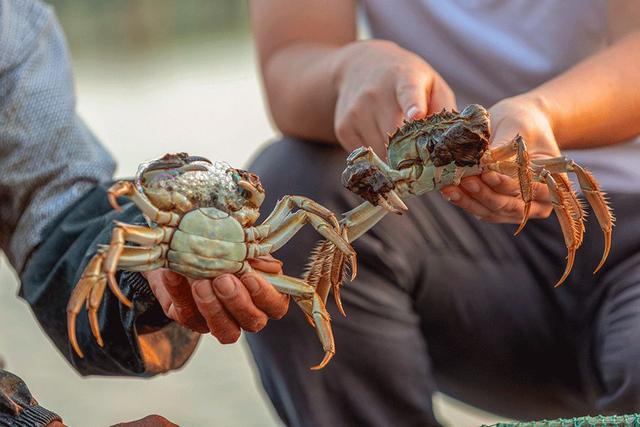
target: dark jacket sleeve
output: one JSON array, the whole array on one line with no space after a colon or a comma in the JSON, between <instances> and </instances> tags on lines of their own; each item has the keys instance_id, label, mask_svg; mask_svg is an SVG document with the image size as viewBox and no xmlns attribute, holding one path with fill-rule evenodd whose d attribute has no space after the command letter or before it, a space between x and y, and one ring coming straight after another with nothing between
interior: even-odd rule
<instances>
[{"instance_id":1,"label":"dark jacket sleeve","mask_svg":"<svg viewBox=\"0 0 640 427\"><path fill-rule=\"evenodd\" d=\"M113 220L136 224L144 224L144 219L136 207L125 199L120 200L124 208L122 212L115 212L108 202L105 186L97 186L64 212L45 229L45 238L29 259L21 276L20 296L28 302L42 327L62 353L81 374L149 376L182 366L194 350L199 336L183 328L165 317L159 304L151 292L145 279L139 273L120 273L117 277L122 291L135 304L132 310L121 304L107 288L98 316L105 347L99 347L92 335L85 310L80 311L77 321L77 338L85 356L80 359L71 349L67 335L66 306L72 291L84 268L95 253L98 244L109 244Z\"/></svg>"}]
</instances>

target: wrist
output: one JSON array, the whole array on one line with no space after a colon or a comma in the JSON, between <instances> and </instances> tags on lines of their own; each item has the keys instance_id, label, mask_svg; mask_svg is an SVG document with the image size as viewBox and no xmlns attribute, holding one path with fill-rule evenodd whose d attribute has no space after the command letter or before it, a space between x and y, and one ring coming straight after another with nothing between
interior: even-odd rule
<instances>
[{"instance_id":1,"label":"wrist","mask_svg":"<svg viewBox=\"0 0 640 427\"><path fill-rule=\"evenodd\" d=\"M391 41L374 39L368 40L360 40L349 43L337 49L331 68L332 84L333 91L336 96L340 93L346 75L352 65L360 60L363 55L366 57L370 56L371 52L377 50L388 50L398 48L398 45Z\"/></svg>"},{"instance_id":2,"label":"wrist","mask_svg":"<svg viewBox=\"0 0 640 427\"><path fill-rule=\"evenodd\" d=\"M557 140L558 129L560 120L559 112L562 111L556 106L554 101L543 93L535 90L513 97L523 104L529 111L533 111L536 116L545 120L549 128Z\"/></svg>"}]
</instances>

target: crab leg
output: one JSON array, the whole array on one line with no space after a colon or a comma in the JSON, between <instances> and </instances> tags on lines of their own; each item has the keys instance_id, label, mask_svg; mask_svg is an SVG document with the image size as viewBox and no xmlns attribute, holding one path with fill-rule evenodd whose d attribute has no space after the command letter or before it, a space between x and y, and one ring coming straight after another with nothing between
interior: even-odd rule
<instances>
[{"instance_id":1,"label":"crab leg","mask_svg":"<svg viewBox=\"0 0 640 427\"><path fill-rule=\"evenodd\" d=\"M571 215L571 206L566 193L563 187L559 186L549 171L543 170L540 175L549 188L554 211L559 221L566 245L568 251L566 268L562 276L558 281L554 287L560 286L567 278L574 264L576 250L581 242L581 233L576 226L576 223Z\"/></svg>"},{"instance_id":2,"label":"crab leg","mask_svg":"<svg viewBox=\"0 0 640 427\"><path fill-rule=\"evenodd\" d=\"M325 304L328 296L329 290L332 289L336 304L341 314L346 317L345 311L341 301L340 292L340 288L344 279L346 267L344 254L336 249L334 244L326 239L318 244L311 255L310 260L305 276L305 281L314 287ZM347 231L345 227L342 232L343 238L347 239Z\"/></svg>"},{"instance_id":3,"label":"crab leg","mask_svg":"<svg viewBox=\"0 0 640 427\"><path fill-rule=\"evenodd\" d=\"M335 347L333 335L330 323L330 316L326 309L321 297L316 293L314 288L305 282L299 279L284 275L280 275L257 272L264 277L279 291L286 294L291 295L296 302L303 311L308 320L315 328L318 336L322 344L325 355L322 361L317 365L310 369L317 370L324 368L331 359L335 353Z\"/></svg>"},{"instance_id":4,"label":"crab leg","mask_svg":"<svg viewBox=\"0 0 640 427\"><path fill-rule=\"evenodd\" d=\"M381 220L389 211L380 206L375 206L367 202L365 202L344 214L344 218L340 221L347 230L347 241L352 242L365 233Z\"/></svg>"},{"instance_id":5,"label":"crab leg","mask_svg":"<svg viewBox=\"0 0 640 427\"><path fill-rule=\"evenodd\" d=\"M119 181L109 188L108 193L108 198L111 205L117 211L123 210L118 203L117 197L126 196L150 219L157 224L162 225L170 225L174 226L178 224L180 216L173 212L161 211L156 207L136 189L134 184L129 181Z\"/></svg>"},{"instance_id":6,"label":"crab leg","mask_svg":"<svg viewBox=\"0 0 640 427\"><path fill-rule=\"evenodd\" d=\"M105 261L108 257L107 252L110 246L102 245L95 256L90 260L72 294L67 306L67 314L68 336L73 348L80 357L85 357L79 347L76 336L76 320L84 302L86 304L91 330L99 346L103 347L103 340L100 333L97 312L101 303L108 280L108 273L105 269ZM158 261L162 259L166 251L166 246L162 245L150 248L127 246L123 246L117 266L126 266L129 271L145 271L159 268Z\"/></svg>"},{"instance_id":7,"label":"crab leg","mask_svg":"<svg viewBox=\"0 0 640 427\"><path fill-rule=\"evenodd\" d=\"M598 183L590 172L566 157L539 160L534 160L533 163L541 166L553 173L557 173L572 172L576 174L581 189L583 193L593 210L604 236L604 247L603 254L599 263L594 272L594 274L598 272L604 264L610 252L612 229L615 219L603 192Z\"/></svg>"},{"instance_id":8,"label":"crab leg","mask_svg":"<svg viewBox=\"0 0 640 427\"><path fill-rule=\"evenodd\" d=\"M332 226L317 215L307 211L301 210L286 217L282 222L278 223L274 220L271 224L274 228L269 235L260 243L272 245L271 252L274 252L285 244L307 223L311 224L316 231L334 244L342 252L349 257L353 269L352 274L352 281L356 277L356 256L355 252L351 246L341 235L336 232Z\"/></svg>"},{"instance_id":9,"label":"crab leg","mask_svg":"<svg viewBox=\"0 0 640 427\"><path fill-rule=\"evenodd\" d=\"M483 157L481 162L483 167L488 169L497 171L502 173L500 169L508 168L509 172L507 175L516 175L519 181L521 197L525 204L523 218L518 228L514 234L517 235L522 231L528 220L533 197L533 176L530 165L529 155L524 140L520 135L516 135L511 142L487 151ZM515 156L515 160L516 170L512 172L512 168L506 165L513 162L506 161Z\"/></svg>"},{"instance_id":10,"label":"crab leg","mask_svg":"<svg viewBox=\"0 0 640 427\"><path fill-rule=\"evenodd\" d=\"M84 355L79 346L76 335L76 319L83 305L91 293L94 286L100 281L106 282L102 269L103 261L105 256L103 251L99 251L88 263L71 295L67 305L67 318L68 338L75 352L82 358Z\"/></svg>"},{"instance_id":11,"label":"crab leg","mask_svg":"<svg viewBox=\"0 0 640 427\"><path fill-rule=\"evenodd\" d=\"M131 308L132 304L121 292L115 280L115 274L124 245L127 240L145 245L154 245L163 242L169 242L175 229L168 227L158 227L153 229L148 227L125 224L117 221L113 230L111 242L106 252L106 256L103 269L107 276L108 284L110 289L123 304Z\"/></svg>"},{"instance_id":12,"label":"crab leg","mask_svg":"<svg viewBox=\"0 0 640 427\"><path fill-rule=\"evenodd\" d=\"M316 202L304 196L296 196L286 195L279 200L274 209L261 225L270 224L279 224L285 220L291 213L294 208L297 208L310 213L317 215L332 226L335 230L339 230L339 225L335 214L328 209Z\"/></svg>"}]
</instances>

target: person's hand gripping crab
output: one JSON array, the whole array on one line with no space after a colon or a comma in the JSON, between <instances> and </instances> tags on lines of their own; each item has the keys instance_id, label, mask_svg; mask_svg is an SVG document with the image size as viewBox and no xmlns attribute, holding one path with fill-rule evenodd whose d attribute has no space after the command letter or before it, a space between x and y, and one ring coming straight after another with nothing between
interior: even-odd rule
<instances>
[{"instance_id":1,"label":"person's hand gripping crab","mask_svg":"<svg viewBox=\"0 0 640 427\"><path fill-rule=\"evenodd\" d=\"M388 161L384 161L369 147L359 147L348 156L346 168L342 176L345 187L364 198L366 202L346 213L342 221L347 238L351 242L374 226L387 212L400 213L407 209L402 199L412 195L419 195L432 191L440 190L454 201L453 193L460 193L459 184L464 188L479 181L478 176L488 174L511 186L510 193L502 198L519 199L516 205L521 209L512 211L503 206L504 212L495 214L494 220L507 218L512 223L515 217L520 224L515 234L521 231L530 217L532 205L536 216L548 215L552 208L558 217L568 252L566 269L555 286L564 282L572 268L576 252L583 240L585 211L566 174L571 173L577 177L583 195L590 204L604 234L605 246L602 258L594 273L602 267L610 251L613 220L613 214L594 176L572 160L551 150L548 157L531 159L522 135L512 135L507 143L490 148L491 128L489 113L482 106L473 104L459 112L445 110L422 119L407 122L389 137L387 147ZM462 195L455 200L460 206L472 211L472 201L479 205L482 201L486 203L488 190L474 198L467 197L467 205L462 204ZM548 209L534 202L534 184L544 188L548 201ZM502 124L501 137L515 128ZM315 269L321 269L321 261Z\"/></svg>"},{"instance_id":2,"label":"person's hand gripping crab","mask_svg":"<svg viewBox=\"0 0 640 427\"><path fill-rule=\"evenodd\" d=\"M86 301L92 331L99 345L104 345L98 326L97 312L107 285L121 302L131 308L132 303L120 290L115 278L116 270L148 272L160 268L167 268L191 279L200 304L213 302L210 291L202 280L215 279L218 290L215 295L224 298L225 288L240 288L236 278L222 276L228 273L245 278L250 284L251 273L265 280L281 293L292 296L316 330L325 352L323 362L311 369L322 369L336 352L325 301L312 286L300 279L284 275L264 258L284 245L306 224L310 224L343 255L339 268L346 269L351 264L353 280L356 273L356 253L342 235L341 228L334 214L314 201L301 196L284 196L271 213L260 225L254 226L264 197L264 190L257 175L220 163L181 153L168 155L140 166L134 182L120 181L109 189L110 203L118 209L117 197L126 196L142 211L151 226L116 223L110 244L102 246L88 264L71 296L68 306L68 335L74 350L83 357L75 335L75 319ZM165 308L170 315L179 316L175 303Z\"/></svg>"}]
</instances>

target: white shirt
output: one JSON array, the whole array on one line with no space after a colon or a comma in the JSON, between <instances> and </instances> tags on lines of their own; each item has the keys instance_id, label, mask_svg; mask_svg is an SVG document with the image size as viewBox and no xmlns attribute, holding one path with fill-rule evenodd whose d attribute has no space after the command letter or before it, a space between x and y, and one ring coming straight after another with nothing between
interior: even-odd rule
<instances>
[{"instance_id":1,"label":"white shirt","mask_svg":"<svg viewBox=\"0 0 640 427\"><path fill-rule=\"evenodd\" d=\"M390 40L421 56L440 73L456 94L459 108L471 103L479 103L488 107L504 98L523 93L532 89L566 70L576 63L606 47L629 32L640 28L640 0L381 0L361 0L371 32L373 37ZM566 150L565 154L593 171L605 190L613 192L640 192L640 138L630 142L602 148L583 150Z\"/></svg>"}]
</instances>

